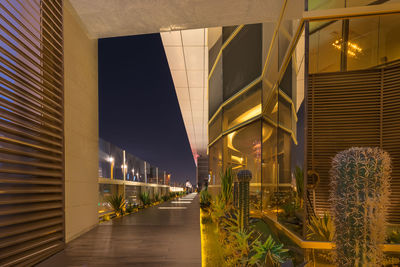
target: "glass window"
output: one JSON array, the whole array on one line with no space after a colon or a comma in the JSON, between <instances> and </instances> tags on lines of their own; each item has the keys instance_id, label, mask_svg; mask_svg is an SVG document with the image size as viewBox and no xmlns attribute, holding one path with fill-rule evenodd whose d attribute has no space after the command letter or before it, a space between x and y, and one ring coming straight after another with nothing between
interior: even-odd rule
<instances>
[{"instance_id":1,"label":"glass window","mask_svg":"<svg viewBox=\"0 0 400 267\"><path fill-rule=\"evenodd\" d=\"M222 48L222 27L214 27L212 28L208 28L208 39L207 37L209 52L209 70L211 70L219 53L221 48Z\"/></svg>"},{"instance_id":2,"label":"glass window","mask_svg":"<svg viewBox=\"0 0 400 267\"><path fill-rule=\"evenodd\" d=\"M111 196L114 195L116 195L118 192L118 185L106 184L99 184L99 195L98 212L101 213L109 211L112 211L113 209L110 205L107 199Z\"/></svg>"},{"instance_id":3,"label":"glass window","mask_svg":"<svg viewBox=\"0 0 400 267\"><path fill-rule=\"evenodd\" d=\"M223 100L225 101L231 97L236 93L256 79L261 75L262 49L262 24L251 24L243 27L241 31L236 36L223 51Z\"/></svg>"},{"instance_id":4,"label":"glass window","mask_svg":"<svg viewBox=\"0 0 400 267\"><path fill-rule=\"evenodd\" d=\"M220 176L222 169L222 138L209 147L209 173L210 177L209 186L210 190L213 186L220 185ZM213 191L211 189L210 192L212 192Z\"/></svg>"},{"instance_id":5,"label":"glass window","mask_svg":"<svg viewBox=\"0 0 400 267\"><path fill-rule=\"evenodd\" d=\"M213 120L209 125L209 143L213 142L221 133L222 129L222 112L220 112Z\"/></svg>"},{"instance_id":6,"label":"glass window","mask_svg":"<svg viewBox=\"0 0 400 267\"><path fill-rule=\"evenodd\" d=\"M226 105L223 109L223 121L222 125L223 131L229 130L233 127L249 120L261 114L261 92L260 83L258 83L245 93L238 97L230 103Z\"/></svg>"},{"instance_id":7,"label":"glass window","mask_svg":"<svg viewBox=\"0 0 400 267\"><path fill-rule=\"evenodd\" d=\"M349 33L347 47L347 70L351 70L364 69L379 65L378 57L379 23L379 17L368 17L370 18L354 19L349 20Z\"/></svg>"},{"instance_id":8,"label":"glass window","mask_svg":"<svg viewBox=\"0 0 400 267\"><path fill-rule=\"evenodd\" d=\"M332 21L318 26L313 22L310 23L309 48L309 73L331 72L340 71L341 53L341 46L340 41L342 38L342 21Z\"/></svg>"},{"instance_id":9,"label":"glass window","mask_svg":"<svg viewBox=\"0 0 400 267\"><path fill-rule=\"evenodd\" d=\"M209 87L208 89L209 99L209 118L211 118L221 105L223 101L222 76L222 60L224 59L220 59L217 63L215 68L210 78L208 83Z\"/></svg>"},{"instance_id":10,"label":"glass window","mask_svg":"<svg viewBox=\"0 0 400 267\"><path fill-rule=\"evenodd\" d=\"M261 122L260 120L241 128L224 136L224 169L231 167L235 174L240 170L250 170L252 174L252 179L250 182L250 210L253 212L261 212Z\"/></svg>"},{"instance_id":11,"label":"glass window","mask_svg":"<svg viewBox=\"0 0 400 267\"><path fill-rule=\"evenodd\" d=\"M277 207L276 203L277 181L277 170L278 166L277 161L277 127L268 122L264 122L262 126L262 192L262 208L263 216L271 217L276 220L276 213Z\"/></svg>"},{"instance_id":12,"label":"glass window","mask_svg":"<svg viewBox=\"0 0 400 267\"><path fill-rule=\"evenodd\" d=\"M377 5L384 4L399 3L400 1L398 0L376 1L378 0L308 0L308 6L309 10L316 10L331 9L349 7L365 6L370 5Z\"/></svg>"},{"instance_id":13,"label":"glass window","mask_svg":"<svg viewBox=\"0 0 400 267\"><path fill-rule=\"evenodd\" d=\"M110 143L107 142L101 139L99 139L99 177L104 178L111 178L111 170L113 163L113 159L111 156L110 147Z\"/></svg>"},{"instance_id":14,"label":"glass window","mask_svg":"<svg viewBox=\"0 0 400 267\"><path fill-rule=\"evenodd\" d=\"M400 15L391 15L379 16L379 59L378 64L384 64L392 62L396 60L400 59L400 50L399 46L400 42Z\"/></svg>"},{"instance_id":15,"label":"glass window","mask_svg":"<svg viewBox=\"0 0 400 267\"><path fill-rule=\"evenodd\" d=\"M397 45L400 41L400 15L384 15L382 16L377 16L349 19L351 20L342 20L310 23L310 42L309 53L310 65L309 72L314 73L347 71L373 68L385 64L389 64L396 60L400 59L400 50Z\"/></svg>"}]
</instances>

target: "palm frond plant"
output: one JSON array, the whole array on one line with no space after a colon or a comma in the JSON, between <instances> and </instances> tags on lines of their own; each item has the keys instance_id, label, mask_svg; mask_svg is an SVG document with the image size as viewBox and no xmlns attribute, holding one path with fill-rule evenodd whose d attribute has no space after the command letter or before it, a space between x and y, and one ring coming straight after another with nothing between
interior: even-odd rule
<instances>
[{"instance_id":1,"label":"palm frond plant","mask_svg":"<svg viewBox=\"0 0 400 267\"><path fill-rule=\"evenodd\" d=\"M333 240L334 232L334 226L333 221L329 213L324 213L324 215L320 218L321 217L311 216L310 219L309 223L307 226L308 232L307 237L309 240L318 241L331 241Z\"/></svg>"},{"instance_id":2,"label":"palm frond plant","mask_svg":"<svg viewBox=\"0 0 400 267\"><path fill-rule=\"evenodd\" d=\"M226 206L224 200L220 197L222 196L217 196L213 202L212 200L212 206L211 217L213 221L218 227L219 229L219 225L222 219L226 214Z\"/></svg>"},{"instance_id":3,"label":"palm frond plant","mask_svg":"<svg viewBox=\"0 0 400 267\"><path fill-rule=\"evenodd\" d=\"M264 243L258 240L255 243L253 247L255 254L250 257L249 263L250 265L263 266L278 266L286 260L287 256L288 249L283 249L283 244L276 243L270 235Z\"/></svg>"},{"instance_id":4,"label":"palm frond plant","mask_svg":"<svg viewBox=\"0 0 400 267\"><path fill-rule=\"evenodd\" d=\"M170 195L164 195L161 197L164 202L168 201L170 197L168 196Z\"/></svg>"},{"instance_id":5,"label":"palm frond plant","mask_svg":"<svg viewBox=\"0 0 400 267\"><path fill-rule=\"evenodd\" d=\"M226 261L225 262L227 266L248 266L249 258L250 254L255 243L257 242L258 238L254 239L254 232L246 229L242 229L237 232L231 232L224 247L225 249L224 253Z\"/></svg>"},{"instance_id":6,"label":"palm frond plant","mask_svg":"<svg viewBox=\"0 0 400 267\"><path fill-rule=\"evenodd\" d=\"M400 228L396 228L398 229L393 229L388 235L387 240L386 238L387 243L392 244L400 244Z\"/></svg>"},{"instance_id":7,"label":"palm frond plant","mask_svg":"<svg viewBox=\"0 0 400 267\"><path fill-rule=\"evenodd\" d=\"M139 194L139 198L142 203L143 206L146 206L150 204L151 202L149 193L145 191L146 192L142 192Z\"/></svg>"},{"instance_id":8,"label":"palm frond plant","mask_svg":"<svg viewBox=\"0 0 400 267\"><path fill-rule=\"evenodd\" d=\"M132 203L128 203L126 206L126 211L127 213L131 213L137 211L137 205Z\"/></svg>"},{"instance_id":9,"label":"palm frond plant","mask_svg":"<svg viewBox=\"0 0 400 267\"><path fill-rule=\"evenodd\" d=\"M126 202L123 196L121 195L112 195L107 198L107 202L110 204L114 211L117 217L118 216L123 215Z\"/></svg>"},{"instance_id":10,"label":"palm frond plant","mask_svg":"<svg viewBox=\"0 0 400 267\"><path fill-rule=\"evenodd\" d=\"M159 202L160 201L160 197L158 193L154 194L154 200L155 202Z\"/></svg>"},{"instance_id":11,"label":"palm frond plant","mask_svg":"<svg viewBox=\"0 0 400 267\"><path fill-rule=\"evenodd\" d=\"M294 171L294 175L296 183L296 196L301 208L303 207L303 203L304 185L304 174L303 170L300 166L296 166Z\"/></svg>"},{"instance_id":12,"label":"palm frond plant","mask_svg":"<svg viewBox=\"0 0 400 267\"><path fill-rule=\"evenodd\" d=\"M222 199L228 207L232 202L233 196L233 175L232 168L228 167L230 168L225 169L225 172L221 172L221 197Z\"/></svg>"},{"instance_id":13,"label":"palm frond plant","mask_svg":"<svg viewBox=\"0 0 400 267\"><path fill-rule=\"evenodd\" d=\"M212 200L210 193L209 194L208 190L205 189L200 192L200 206L202 210L209 208L211 204L211 198Z\"/></svg>"}]
</instances>

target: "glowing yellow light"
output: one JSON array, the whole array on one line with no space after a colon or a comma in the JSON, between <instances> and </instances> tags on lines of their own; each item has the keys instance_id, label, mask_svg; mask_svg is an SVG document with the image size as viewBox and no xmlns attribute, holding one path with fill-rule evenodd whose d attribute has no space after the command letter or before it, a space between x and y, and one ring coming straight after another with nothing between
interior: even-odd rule
<instances>
[{"instance_id":1,"label":"glowing yellow light","mask_svg":"<svg viewBox=\"0 0 400 267\"><path fill-rule=\"evenodd\" d=\"M239 150L235 149L232 142L233 142L233 140L234 136L238 133L237 132L233 132L227 135L227 144L228 148L235 151L240 152ZM222 156L221 157L222 159Z\"/></svg>"},{"instance_id":2,"label":"glowing yellow light","mask_svg":"<svg viewBox=\"0 0 400 267\"><path fill-rule=\"evenodd\" d=\"M112 163L113 161L114 163L114 158L110 156L110 157L107 158L107 161Z\"/></svg>"},{"instance_id":3,"label":"glowing yellow light","mask_svg":"<svg viewBox=\"0 0 400 267\"><path fill-rule=\"evenodd\" d=\"M361 53L362 52L362 48L360 47L355 43L348 41L347 42L347 54L352 57L356 57L357 55L357 53ZM336 39L332 44L336 49L341 50L342 48L342 43L343 43L342 39Z\"/></svg>"},{"instance_id":4,"label":"glowing yellow light","mask_svg":"<svg viewBox=\"0 0 400 267\"><path fill-rule=\"evenodd\" d=\"M243 158L241 157L236 156L232 155L231 157L232 161L236 161L238 163L242 164L243 162Z\"/></svg>"},{"instance_id":5,"label":"glowing yellow light","mask_svg":"<svg viewBox=\"0 0 400 267\"><path fill-rule=\"evenodd\" d=\"M234 120L230 125L230 127L244 122L260 114L261 114L262 109L262 105L260 104L250 109L243 113Z\"/></svg>"},{"instance_id":6,"label":"glowing yellow light","mask_svg":"<svg viewBox=\"0 0 400 267\"><path fill-rule=\"evenodd\" d=\"M274 107L271 113L276 113L278 110L278 102L277 102Z\"/></svg>"}]
</instances>

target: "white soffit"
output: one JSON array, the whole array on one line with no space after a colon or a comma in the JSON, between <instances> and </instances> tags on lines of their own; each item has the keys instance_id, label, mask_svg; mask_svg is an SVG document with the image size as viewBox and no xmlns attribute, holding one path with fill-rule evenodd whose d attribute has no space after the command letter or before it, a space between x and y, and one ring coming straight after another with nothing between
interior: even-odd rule
<instances>
[{"instance_id":1,"label":"white soffit","mask_svg":"<svg viewBox=\"0 0 400 267\"><path fill-rule=\"evenodd\" d=\"M161 36L173 80L181 111L187 133L194 159L197 165L197 156L206 156L208 141L208 97L207 93L208 73L208 58L207 29L201 29L162 32Z\"/></svg>"}]
</instances>

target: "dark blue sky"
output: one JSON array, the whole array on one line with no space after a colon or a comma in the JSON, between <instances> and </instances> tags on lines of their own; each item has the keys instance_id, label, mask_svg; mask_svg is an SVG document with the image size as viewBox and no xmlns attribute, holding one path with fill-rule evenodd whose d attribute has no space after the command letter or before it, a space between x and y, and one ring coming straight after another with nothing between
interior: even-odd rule
<instances>
[{"instance_id":1,"label":"dark blue sky","mask_svg":"<svg viewBox=\"0 0 400 267\"><path fill-rule=\"evenodd\" d=\"M161 39L159 34L149 34L134 36L102 39L98 40L99 66L99 133L100 137L122 148L134 155L172 173L171 179L177 181L184 181L189 177L193 183L195 179L195 167L174 87Z\"/></svg>"}]
</instances>

